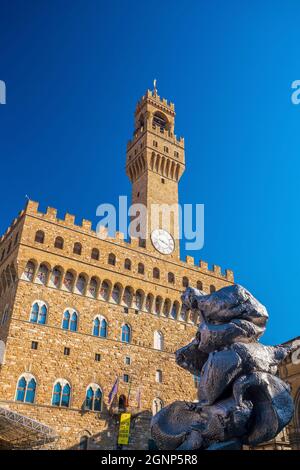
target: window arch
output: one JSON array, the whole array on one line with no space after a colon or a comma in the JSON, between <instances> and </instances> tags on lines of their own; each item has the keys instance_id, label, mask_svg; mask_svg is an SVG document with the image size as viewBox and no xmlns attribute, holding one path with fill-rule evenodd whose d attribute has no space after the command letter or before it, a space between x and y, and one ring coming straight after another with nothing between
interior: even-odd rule
<instances>
[{"instance_id":1,"label":"window arch","mask_svg":"<svg viewBox=\"0 0 300 470\"><path fill-rule=\"evenodd\" d=\"M163 402L160 398L156 398L153 400L152 409L153 416L160 411L163 407Z\"/></svg>"},{"instance_id":2,"label":"window arch","mask_svg":"<svg viewBox=\"0 0 300 470\"><path fill-rule=\"evenodd\" d=\"M171 316L173 319L177 319L179 310L179 303L178 301L174 301L172 307L171 312Z\"/></svg>"},{"instance_id":3,"label":"window arch","mask_svg":"<svg viewBox=\"0 0 300 470\"><path fill-rule=\"evenodd\" d=\"M87 282L86 276L85 275L81 273L78 277L76 283L76 292L79 294L84 295L85 293Z\"/></svg>"},{"instance_id":4,"label":"window arch","mask_svg":"<svg viewBox=\"0 0 300 470\"><path fill-rule=\"evenodd\" d=\"M90 281L88 289L88 294L94 298L98 297L97 296L98 287L99 283L97 278L93 276Z\"/></svg>"},{"instance_id":5,"label":"window arch","mask_svg":"<svg viewBox=\"0 0 300 470\"><path fill-rule=\"evenodd\" d=\"M140 289L136 291L135 298L135 303L136 309L141 310L142 310L144 297L144 292Z\"/></svg>"},{"instance_id":6,"label":"window arch","mask_svg":"<svg viewBox=\"0 0 300 470\"><path fill-rule=\"evenodd\" d=\"M100 295L103 300L108 301L109 299L110 289L110 285L108 281L104 280L102 283L100 291Z\"/></svg>"},{"instance_id":7,"label":"window arch","mask_svg":"<svg viewBox=\"0 0 300 470\"><path fill-rule=\"evenodd\" d=\"M68 270L65 275L64 278L63 285L65 289L69 292L72 292L74 285L75 276L73 272Z\"/></svg>"},{"instance_id":8,"label":"window arch","mask_svg":"<svg viewBox=\"0 0 300 470\"><path fill-rule=\"evenodd\" d=\"M115 284L114 285L112 291L112 299L116 304L120 303L121 297L121 285L117 283Z\"/></svg>"},{"instance_id":9,"label":"window arch","mask_svg":"<svg viewBox=\"0 0 300 470\"><path fill-rule=\"evenodd\" d=\"M163 351L164 346L164 338L163 333L159 331L155 331L154 334L154 349Z\"/></svg>"},{"instance_id":10,"label":"window arch","mask_svg":"<svg viewBox=\"0 0 300 470\"><path fill-rule=\"evenodd\" d=\"M154 127L156 126L160 128L161 130L162 131L166 129L168 129L168 120L166 116L162 113L159 111L158 111L154 113L152 123Z\"/></svg>"},{"instance_id":11,"label":"window arch","mask_svg":"<svg viewBox=\"0 0 300 470\"><path fill-rule=\"evenodd\" d=\"M28 261L25 267L24 274L24 276L25 280L30 281L32 282L34 277L35 269L35 265L33 261Z\"/></svg>"},{"instance_id":12,"label":"window arch","mask_svg":"<svg viewBox=\"0 0 300 470\"><path fill-rule=\"evenodd\" d=\"M52 405L55 406L69 407L70 403L71 393L71 387L68 381L64 379L58 379L54 384L52 396Z\"/></svg>"},{"instance_id":13,"label":"window arch","mask_svg":"<svg viewBox=\"0 0 300 470\"><path fill-rule=\"evenodd\" d=\"M82 251L82 247L81 243L77 242L75 242L73 248L73 253L79 255L81 255Z\"/></svg>"},{"instance_id":14,"label":"window arch","mask_svg":"<svg viewBox=\"0 0 300 470\"><path fill-rule=\"evenodd\" d=\"M150 313L151 313L152 309L153 301L153 296L152 294L148 294L146 298L145 306L145 310Z\"/></svg>"},{"instance_id":15,"label":"window arch","mask_svg":"<svg viewBox=\"0 0 300 470\"><path fill-rule=\"evenodd\" d=\"M131 260L127 258L126 257L124 264L124 268L127 270L131 270Z\"/></svg>"},{"instance_id":16,"label":"window arch","mask_svg":"<svg viewBox=\"0 0 300 470\"><path fill-rule=\"evenodd\" d=\"M95 248L93 248L91 252L91 259L95 260L99 260L99 249Z\"/></svg>"},{"instance_id":17,"label":"window arch","mask_svg":"<svg viewBox=\"0 0 300 470\"><path fill-rule=\"evenodd\" d=\"M30 317L30 322L35 323L42 324L46 324L47 318L47 311L48 313L47 305L42 301L38 300L33 303L33 304L31 308Z\"/></svg>"},{"instance_id":18,"label":"window arch","mask_svg":"<svg viewBox=\"0 0 300 470\"><path fill-rule=\"evenodd\" d=\"M51 282L52 287L56 288L60 288L62 279L62 270L60 267L56 266L52 271L50 280Z\"/></svg>"},{"instance_id":19,"label":"window arch","mask_svg":"<svg viewBox=\"0 0 300 470\"><path fill-rule=\"evenodd\" d=\"M133 291L131 287L127 286L124 290L123 297L123 302L125 306L130 307L131 307L132 303L133 293Z\"/></svg>"},{"instance_id":20,"label":"window arch","mask_svg":"<svg viewBox=\"0 0 300 470\"><path fill-rule=\"evenodd\" d=\"M168 281L169 283L174 284L175 282L175 278L174 273L170 272L168 274Z\"/></svg>"},{"instance_id":21,"label":"window arch","mask_svg":"<svg viewBox=\"0 0 300 470\"><path fill-rule=\"evenodd\" d=\"M138 274L144 275L145 271L145 268L143 263L139 263L138 266Z\"/></svg>"},{"instance_id":22,"label":"window arch","mask_svg":"<svg viewBox=\"0 0 300 470\"><path fill-rule=\"evenodd\" d=\"M125 343L130 343L131 339L131 329L129 325L128 324L124 324L123 326L122 324L121 335L121 341Z\"/></svg>"},{"instance_id":23,"label":"window arch","mask_svg":"<svg viewBox=\"0 0 300 470\"><path fill-rule=\"evenodd\" d=\"M203 283L201 281L197 281L197 283L196 288L201 291L203 290Z\"/></svg>"},{"instance_id":24,"label":"window arch","mask_svg":"<svg viewBox=\"0 0 300 470\"><path fill-rule=\"evenodd\" d=\"M159 296L157 296L155 300L155 307L154 305L155 310L155 314L159 315L161 310L162 302L162 298Z\"/></svg>"},{"instance_id":25,"label":"window arch","mask_svg":"<svg viewBox=\"0 0 300 470\"><path fill-rule=\"evenodd\" d=\"M97 315L99 316L95 317L93 324L93 336L95 336L105 338L107 337L107 321L103 316Z\"/></svg>"},{"instance_id":26,"label":"window arch","mask_svg":"<svg viewBox=\"0 0 300 470\"><path fill-rule=\"evenodd\" d=\"M66 309L63 315L62 328L68 330L73 331L77 331L78 325L78 313L73 309Z\"/></svg>"},{"instance_id":27,"label":"window arch","mask_svg":"<svg viewBox=\"0 0 300 470\"><path fill-rule=\"evenodd\" d=\"M37 275L37 281L42 284L45 285L46 285L48 280L49 270L46 264L45 263L41 263L43 264L40 264Z\"/></svg>"},{"instance_id":28,"label":"window arch","mask_svg":"<svg viewBox=\"0 0 300 470\"><path fill-rule=\"evenodd\" d=\"M64 241L62 237L58 236L57 236L55 240L54 247L59 249L63 249L64 245Z\"/></svg>"},{"instance_id":29,"label":"window arch","mask_svg":"<svg viewBox=\"0 0 300 470\"><path fill-rule=\"evenodd\" d=\"M44 242L45 235L43 231L42 230L38 230L35 235L35 242L37 242L43 244Z\"/></svg>"},{"instance_id":30,"label":"window arch","mask_svg":"<svg viewBox=\"0 0 300 470\"><path fill-rule=\"evenodd\" d=\"M182 286L185 288L189 287L189 280L188 278L184 276L182 280Z\"/></svg>"},{"instance_id":31,"label":"window arch","mask_svg":"<svg viewBox=\"0 0 300 470\"><path fill-rule=\"evenodd\" d=\"M116 262L116 256L112 253L110 253L108 257L108 264L115 266Z\"/></svg>"},{"instance_id":32,"label":"window arch","mask_svg":"<svg viewBox=\"0 0 300 470\"><path fill-rule=\"evenodd\" d=\"M170 299L165 299L163 307L163 312L164 316L168 317L170 312L171 304L171 303Z\"/></svg>"},{"instance_id":33,"label":"window arch","mask_svg":"<svg viewBox=\"0 0 300 470\"><path fill-rule=\"evenodd\" d=\"M89 384L86 390L85 409L87 410L94 411L98 411L100 412L102 408L102 391L99 385L94 383L90 384Z\"/></svg>"},{"instance_id":34,"label":"window arch","mask_svg":"<svg viewBox=\"0 0 300 470\"><path fill-rule=\"evenodd\" d=\"M21 402L30 403L34 403L36 390L36 381L33 375L32 375L28 373L24 373L18 380L15 400Z\"/></svg>"},{"instance_id":35,"label":"window arch","mask_svg":"<svg viewBox=\"0 0 300 470\"><path fill-rule=\"evenodd\" d=\"M216 287L214 285L210 285L210 293L214 293L216 291Z\"/></svg>"},{"instance_id":36,"label":"window arch","mask_svg":"<svg viewBox=\"0 0 300 470\"><path fill-rule=\"evenodd\" d=\"M156 266L153 270L153 278L156 279L160 279L160 271Z\"/></svg>"}]
</instances>

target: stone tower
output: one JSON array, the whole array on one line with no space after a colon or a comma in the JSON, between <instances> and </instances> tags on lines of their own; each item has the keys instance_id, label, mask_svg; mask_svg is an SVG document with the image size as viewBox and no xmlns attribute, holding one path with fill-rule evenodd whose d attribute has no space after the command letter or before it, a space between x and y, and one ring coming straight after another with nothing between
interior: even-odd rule
<instances>
[{"instance_id":1,"label":"stone tower","mask_svg":"<svg viewBox=\"0 0 300 470\"><path fill-rule=\"evenodd\" d=\"M132 140L128 142L127 149L126 172L132 184L132 204L141 203L147 208L144 225L145 230L141 238L145 238L146 249L153 252L160 256L179 259L180 255L179 238L178 183L185 169L184 139L176 137L174 133L175 117L175 111L174 104L158 96L155 84L153 91L148 90L137 104L135 114L135 128ZM165 205L158 210L158 205Z\"/></svg>"}]
</instances>

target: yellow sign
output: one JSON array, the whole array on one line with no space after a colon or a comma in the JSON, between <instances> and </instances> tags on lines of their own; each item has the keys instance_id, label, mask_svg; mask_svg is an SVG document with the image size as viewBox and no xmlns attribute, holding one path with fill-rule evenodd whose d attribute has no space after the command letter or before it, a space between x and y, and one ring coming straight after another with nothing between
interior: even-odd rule
<instances>
[{"instance_id":1,"label":"yellow sign","mask_svg":"<svg viewBox=\"0 0 300 470\"><path fill-rule=\"evenodd\" d=\"M120 419L120 423L118 439L118 444L122 444L127 445L129 440L130 428L130 424L131 414L129 413L122 413Z\"/></svg>"}]
</instances>

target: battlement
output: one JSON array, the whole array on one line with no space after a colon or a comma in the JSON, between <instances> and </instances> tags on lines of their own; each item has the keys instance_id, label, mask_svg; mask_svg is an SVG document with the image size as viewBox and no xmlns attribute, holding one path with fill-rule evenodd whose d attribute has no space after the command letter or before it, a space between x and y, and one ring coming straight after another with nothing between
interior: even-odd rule
<instances>
[{"instance_id":1,"label":"battlement","mask_svg":"<svg viewBox=\"0 0 300 470\"><path fill-rule=\"evenodd\" d=\"M175 115L175 107L174 103L171 102L166 99L161 97L154 91L148 89L145 94L142 97L137 103L136 110L136 112L139 112L142 106L148 101L152 101L157 105L158 103L159 107L161 107L165 108L165 112L166 111L174 115Z\"/></svg>"},{"instance_id":2,"label":"battlement","mask_svg":"<svg viewBox=\"0 0 300 470\"><path fill-rule=\"evenodd\" d=\"M137 251L139 248L144 255L149 255L146 249L139 246L139 239L133 237L129 240L125 240L125 234L121 232L117 231L114 238L108 237L108 233L106 227L101 227L100 231L97 233L93 226L92 222L83 218L80 224L75 224L75 216L68 213L66 213L63 219L57 218L57 209L51 207L47 207L46 212L39 211L39 203L31 200L29 200L26 205L25 210L21 211L19 215L1 238L1 242L12 229L20 218L25 214L39 218L42 220L51 222L70 229L78 230L85 234L95 237L97 237L102 240L129 247ZM194 257L187 255L185 261L180 260L176 263L184 268L195 269L204 274L211 275L234 283L234 275L232 270L227 269L223 272L220 266L216 265L212 265L212 269L210 269L208 263L201 260L198 266L195 262Z\"/></svg>"}]
</instances>

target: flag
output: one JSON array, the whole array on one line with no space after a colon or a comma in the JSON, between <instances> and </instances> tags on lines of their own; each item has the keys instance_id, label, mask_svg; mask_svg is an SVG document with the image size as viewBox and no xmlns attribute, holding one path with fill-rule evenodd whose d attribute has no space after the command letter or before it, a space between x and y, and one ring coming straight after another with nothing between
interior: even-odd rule
<instances>
[{"instance_id":1,"label":"flag","mask_svg":"<svg viewBox=\"0 0 300 470\"><path fill-rule=\"evenodd\" d=\"M119 379L117 376L116 379L110 392L108 396L108 403L110 406L112 402L118 391L118 387Z\"/></svg>"},{"instance_id":2,"label":"flag","mask_svg":"<svg viewBox=\"0 0 300 470\"><path fill-rule=\"evenodd\" d=\"M141 391L140 386L137 390L136 396L137 406L139 410L141 407Z\"/></svg>"}]
</instances>

